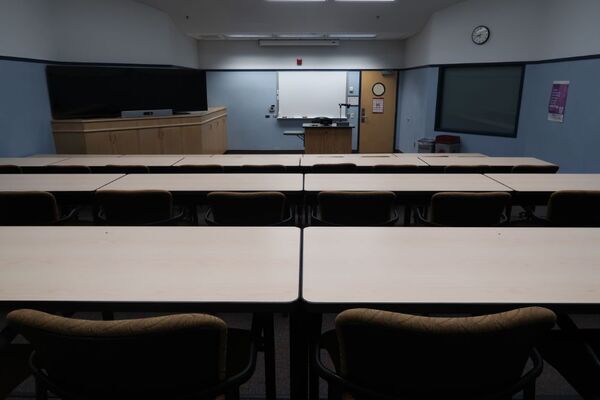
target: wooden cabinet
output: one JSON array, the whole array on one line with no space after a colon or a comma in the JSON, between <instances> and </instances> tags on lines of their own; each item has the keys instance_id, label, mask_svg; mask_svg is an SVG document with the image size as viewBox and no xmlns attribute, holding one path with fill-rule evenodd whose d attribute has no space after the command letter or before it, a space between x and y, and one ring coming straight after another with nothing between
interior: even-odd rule
<instances>
[{"instance_id":1,"label":"wooden cabinet","mask_svg":"<svg viewBox=\"0 0 600 400\"><path fill-rule=\"evenodd\" d=\"M352 127L344 127L330 126L326 127L313 124L304 124L305 132L305 154L347 154L352 153Z\"/></svg>"},{"instance_id":2,"label":"wooden cabinet","mask_svg":"<svg viewBox=\"0 0 600 400\"><path fill-rule=\"evenodd\" d=\"M62 154L221 154L227 151L227 113L225 107L214 107L205 112L192 113L182 116L134 118L71 120L56 120L52 122L57 153Z\"/></svg>"}]
</instances>

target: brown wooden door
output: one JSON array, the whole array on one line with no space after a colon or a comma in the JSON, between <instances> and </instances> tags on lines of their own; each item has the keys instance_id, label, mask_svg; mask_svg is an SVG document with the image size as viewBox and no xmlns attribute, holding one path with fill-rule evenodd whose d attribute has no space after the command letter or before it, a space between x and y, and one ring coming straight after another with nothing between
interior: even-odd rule
<instances>
[{"instance_id":1,"label":"brown wooden door","mask_svg":"<svg viewBox=\"0 0 600 400\"><path fill-rule=\"evenodd\" d=\"M361 71L361 106L359 118L360 128L359 153L390 153L394 151L394 137L396 110L397 92L397 72L387 71ZM384 90L383 94L380 93L383 86Z\"/></svg>"}]
</instances>

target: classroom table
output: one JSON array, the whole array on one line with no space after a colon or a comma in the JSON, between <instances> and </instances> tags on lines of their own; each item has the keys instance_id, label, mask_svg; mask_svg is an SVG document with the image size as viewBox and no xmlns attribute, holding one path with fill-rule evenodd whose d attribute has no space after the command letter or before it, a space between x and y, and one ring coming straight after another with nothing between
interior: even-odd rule
<instances>
[{"instance_id":1,"label":"classroom table","mask_svg":"<svg viewBox=\"0 0 600 400\"><path fill-rule=\"evenodd\" d=\"M481 165L508 172L515 166L522 165L547 166L556 165L533 157L433 157L429 156L420 156L420 159L425 162L431 167L462 166L477 166Z\"/></svg>"},{"instance_id":2,"label":"classroom table","mask_svg":"<svg viewBox=\"0 0 600 400\"><path fill-rule=\"evenodd\" d=\"M55 193L67 193L76 194L91 193L124 176L123 174L0 174L0 191L45 191Z\"/></svg>"},{"instance_id":3,"label":"classroom table","mask_svg":"<svg viewBox=\"0 0 600 400\"><path fill-rule=\"evenodd\" d=\"M420 157L487 157L487 155L480 153L418 153L416 154Z\"/></svg>"},{"instance_id":4,"label":"classroom table","mask_svg":"<svg viewBox=\"0 0 600 400\"><path fill-rule=\"evenodd\" d=\"M54 311L63 309L83 311L220 312L253 312L265 324L265 351L274 352L272 312L290 313L290 322L294 328L299 288L301 233L298 228L287 227L11 227L0 227L0 308L6 311L25 307ZM294 343L297 329L290 329L290 341ZM292 364L299 354L291 351ZM269 396L274 398L274 385Z\"/></svg>"},{"instance_id":5,"label":"classroom table","mask_svg":"<svg viewBox=\"0 0 600 400\"><path fill-rule=\"evenodd\" d=\"M58 162L53 165L82 165L92 167L103 167L109 165L143 165L150 168L155 167L170 167L183 158L183 155L113 155L109 156L79 157L72 157Z\"/></svg>"},{"instance_id":6,"label":"classroom table","mask_svg":"<svg viewBox=\"0 0 600 400\"><path fill-rule=\"evenodd\" d=\"M527 207L539 205L546 205L551 194L556 191L563 190L600 190L600 174L522 174L487 174L485 175L509 187L514 190L514 203Z\"/></svg>"},{"instance_id":7,"label":"classroom table","mask_svg":"<svg viewBox=\"0 0 600 400\"><path fill-rule=\"evenodd\" d=\"M398 193L432 193L446 191L512 191L508 187L481 174L306 174L304 190L308 192L331 191L390 191Z\"/></svg>"},{"instance_id":8,"label":"classroom table","mask_svg":"<svg viewBox=\"0 0 600 400\"><path fill-rule=\"evenodd\" d=\"M42 167L54 164L61 161L66 159L68 157L63 155L59 157L50 156L30 157L0 157L0 165L15 165L21 167Z\"/></svg>"},{"instance_id":9,"label":"classroom table","mask_svg":"<svg viewBox=\"0 0 600 400\"><path fill-rule=\"evenodd\" d=\"M175 166L182 165L212 165L210 164L220 165L226 168L240 168L244 165L283 165L292 168L299 168L300 162L301 154L228 154L226 155L214 155L210 157L190 155L192 156L186 156L175 164Z\"/></svg>"},{"instance_id":10,"label":"classroom table","mask_svg":"<svg viewBox=\"0 0 600 400\"><path fill-rule=\"evenodd\" d=\"M365 168L377 165L410 165L427 167L427 164L419 159L416 154L385 154L356 154L320 155L303 155L301 162L301 166L310 170L309 168L316 164L329 164L352 163L356 165L360 168Z\"/></svg>"},{"instance_id":11,"label":"classroom table","mask_svg":"<svg viewBox=\"0 0 600 400\"><path fill-rule=\"evenodd\" d=\"M205 193L216 191L277 191L290 193L303 191L303 174L218 174L129 174L104 187L103 190L135 190L158 189L172 192Z\"/></svg>"},{"instance_id":12,"label":"classroom table","mask_svg":"<svg viewBox=\"0 0 600 400\"><path fill-rule=\"evenodd\" d=\"M586 228L448 228L418 227L351 228L311 227L303 231L303 263L302 294L306 312L304 325L308 343L313 343L321 331L321 314L359 307L377 308L410 313L486 313L533 305L546 306L558 313L600 312L600 269L598 265L600 258L600 229ZM318 383L314 375L310 375L310 392L313 399L318 391ZM306 375L298 375L297 380L306 379Z\"/></svg>"}]
</instances>

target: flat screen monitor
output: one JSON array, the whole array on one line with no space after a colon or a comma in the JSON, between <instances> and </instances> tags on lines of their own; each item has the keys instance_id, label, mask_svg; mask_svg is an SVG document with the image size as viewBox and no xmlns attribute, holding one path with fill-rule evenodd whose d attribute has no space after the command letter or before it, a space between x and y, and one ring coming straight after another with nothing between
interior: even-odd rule
<instances>
[{"instance_id":1,"label":"flat screen monitor","mask_svg":"<svg viewBox=\"0 0 600 400\"><path fill-rule=\"evenodd\" d=\"M205 71L177 68L106 67L92 66L50 66L46 67L46 73L52 112L54 119L118 117L122 111L141 110L171 109L175 112L202 111L207 110L206 81Z\"/></svg>"}]
</instances>

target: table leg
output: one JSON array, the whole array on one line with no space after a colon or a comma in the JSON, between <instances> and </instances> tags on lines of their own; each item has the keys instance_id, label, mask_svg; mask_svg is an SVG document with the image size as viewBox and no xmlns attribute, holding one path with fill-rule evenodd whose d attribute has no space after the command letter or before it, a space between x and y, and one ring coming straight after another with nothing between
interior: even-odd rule
<instances>
[{"instance_id":1,"label":"table leg","mask_svg":"<svg viewBox=\"0 0 600 400\"><path fill-rule=\"evenodd\" d=\"M309 400L319 400L319 377L317 374L313 356L316 352L316 347L321 334L322 324L322 314L309 314L309 361Z\"/></svg>"},{"instance_id":2,"label":"table leg","mask_svg":"<svg viewBox=\"0 0 600 400\"><path fill-rule=\"evenodd\" d=\"M263 314L260 316L264 337L264 354L265 364L266 386L266 398L269 400L276 400L276 375L275 352L274 321L273 314Z\"/></svg>"},{"instance_id":3,"label":"table leg","mask_svg":"<svg viewBox=\"0 0 600 400\"><path fill-rule=\"evenodd\" d=\"M308 397L308 371L309 367L308 350L307 325L306 316L303 309L299 305L294 308L290 314L289 323L290 347L290 378L291 400L306 400Z\"/></svg>"}]
</instances>

